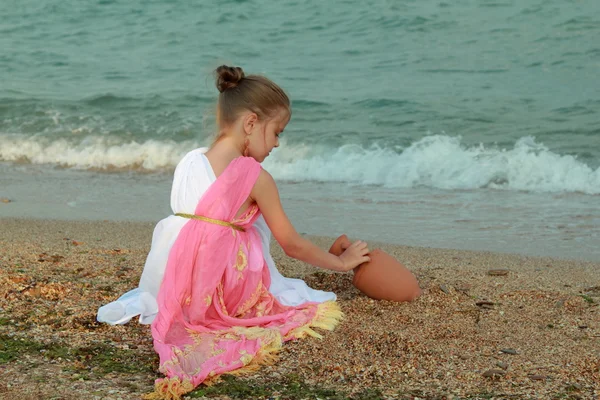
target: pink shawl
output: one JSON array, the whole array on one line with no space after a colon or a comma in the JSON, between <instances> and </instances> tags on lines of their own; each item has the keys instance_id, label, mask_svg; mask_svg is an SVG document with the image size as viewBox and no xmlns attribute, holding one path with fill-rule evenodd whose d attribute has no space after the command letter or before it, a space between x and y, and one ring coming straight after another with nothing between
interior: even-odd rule
<instances>
[{"instance_id":1,"label":"pink shawl","mask_svg":"<svg viewBox=\"0 0 600 400\"><path fill-rule=\"evenodd\" d=\"M264 259L259 234L252 225L259 215L258 206L254 204L238 218L233 219L248 197L261 171L261 165L251 157L239 157L232 161L214 183L208 188L196 207L195 214L243 227L245 232L230 227L191 218L181 231L170 252L164 277L158 295L159 312L152 324L154 346L160 358L160 371L167 376L155 382L155 392L148 395L147 399L177 399L201 383L212 384L221 374L254 371L262 364L270 364L276 360L276 354L284 341L309 336L321 337L311 327L332 330L343 316L335 302L316 303L309 302L296 306L284 306L275 299L268 290L270 279L269 271Z\"/></svg>"}]
</instances>

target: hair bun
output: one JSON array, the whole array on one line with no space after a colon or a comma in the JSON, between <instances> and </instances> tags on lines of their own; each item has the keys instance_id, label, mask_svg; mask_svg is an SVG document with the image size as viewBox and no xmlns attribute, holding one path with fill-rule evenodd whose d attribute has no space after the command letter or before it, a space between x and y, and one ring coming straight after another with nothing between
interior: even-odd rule
<instances>
[{"instance_id":1,"label":"hair bun","mask_svg":"<svg viewBox=\"0 0 600 400\"><path fill-rule=\"evenodd\" d=\"M220 93L222 93L227 89L231 88L236 87L239 83L245 76L244 71L239 67L232 67L224 65L220 65L215 71L216 75L216 86Z\"/></svg>"}]
</instances>

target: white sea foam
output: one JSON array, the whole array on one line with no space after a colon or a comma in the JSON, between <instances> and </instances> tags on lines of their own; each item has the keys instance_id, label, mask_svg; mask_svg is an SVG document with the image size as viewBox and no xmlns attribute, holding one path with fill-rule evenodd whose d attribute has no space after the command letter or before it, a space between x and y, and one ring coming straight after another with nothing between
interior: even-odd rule
<instances>
[{"instance_id":1,"label":"white sea foam","mask_svg":"<svg viewBox=\"0 0 600 400\"><path fill-rule=\"evenodd\" d=\"M435 135L423 138L400 152L375 146L367 149L351 145L343 146L334 151L317 151L308 147L282 147L269 159L265 161L265 167L279 179L300 180L333 181L401 187L425 186L446 189L470 189L487 187L546 192L581 192L589 194L600 194L600 168L595 170L572 156L555 154L529 136L518 140L512 149L487 148L482 145L469 147L462 145L459 137L451 137L443 135Z\"/></svg>"},{"instance_id":2,"label":"white sea foam","mask_svg":"<svg viewBox=\"0 0 600 400\"><path fill-rule=\"evenodd\" d=\"M600 168L594 169L572 156L554 153L531 137L524 137L518 140L512 148L503 149L481 146L464 146L460 138L443 135L432 135L421 139L404 149L392 149L375 146L366 149L356 145L346 145L336 149L303 145L282 145L264 163L265 168L273 173L276 179L299 181L332 181L402 188L422 186L450 189L473 189L485 187L544 192L581 192L589 194L600 194ZM108 137L87 137L76 143L63 139L49 141L45 138L0 134L0 160L62 165L75 168L164 170L173 168L186 152L200 145L199 143L150 140L142 143L124 142L122 138Z\"/></svg>"},{"instance_id":3,"label":"white sea foam","mask_svg":"<svg viewBox=\"0 0 600 400\"><path fill-rule=\"evenodd\" d=\"M151 171L174 167L186 152L198 145L191 142L182 142L151 140L140 143L132 141L124 143L122 139L111 137L87 136L77 143L64 139L55 139L51 141L41 137L24 137L20 135L0 135L0 160L26 162L37 164L54 164L62 166L78 168L107 170L116 169L141 169Z\"/></svg>"}]
</instances>

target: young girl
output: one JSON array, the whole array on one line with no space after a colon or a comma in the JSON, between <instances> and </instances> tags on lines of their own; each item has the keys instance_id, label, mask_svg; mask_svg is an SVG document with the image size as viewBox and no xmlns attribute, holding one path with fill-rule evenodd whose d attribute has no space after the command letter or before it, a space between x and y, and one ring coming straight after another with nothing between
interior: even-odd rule
<instances>
[{"instance_id":1,"label":"young girl","mask_svg":"<svg viewBox=\"0 0 600 400\"><path fill-rule=\"evenodd\" d=\"M217 119L221 134L207 152L193 151L177 166L171 199L175 215L164 220L156 226L151 250L138 288L99 310L98 319L110 323L123 323L138 313L142 322L151 322L155 348L160 358L160 370L167 377L156 381L155 392L147 398L178 398L201 383L209 384L223 373L238 373L255 370L260 364L272 362L283 341L309 336L321 336L310 328L333 329L342 316L333 294L311 290L301 280L286 280L276 270L268 253L268 229L272 233L287 255L322 268L343 272L369 260L367 244L357 240L338 258L298 235L282 209L276 184L270 174L259 165L279 143L279 136L289 121L291 114L289 98L276 84L264 77L244 74L241 68L222 66L216 70L219 95ZM174 196L179 186L192 186L195 181L208 182L200 191L187 190L181 198ZM260 225L259 213L268 226Z\"/></svg>"}]
</instances>

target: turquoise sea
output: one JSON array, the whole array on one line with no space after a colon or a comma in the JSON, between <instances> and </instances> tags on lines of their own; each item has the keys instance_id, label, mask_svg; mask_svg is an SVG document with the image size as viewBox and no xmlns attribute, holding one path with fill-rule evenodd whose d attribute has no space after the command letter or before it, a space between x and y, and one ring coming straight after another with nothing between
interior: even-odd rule
<instances>
[{"instance_id":1,"label":"turquoise sea","mask_svg":"<svg viewBox=\"0 0 600 400\"><path fill-rule=\"evenodd\" d=\"M217 92L210 72L222 63L242 66L247 73L263 73L281 85L292 97L293 115L282 144L263 165L278 180L285 208L300 232L332 236L344 232L356 237L410 245L488 250L600 261L600 2L594 0L341 1L250 0L224 1L138 0L57 1L3 0L0 5L0 195L13 201L0 204L0 216L70 219L158 220L168 214L170 177L177 162L188 150L210 144L215 130L214 111Z\"/></svg>"}]
</instances>

